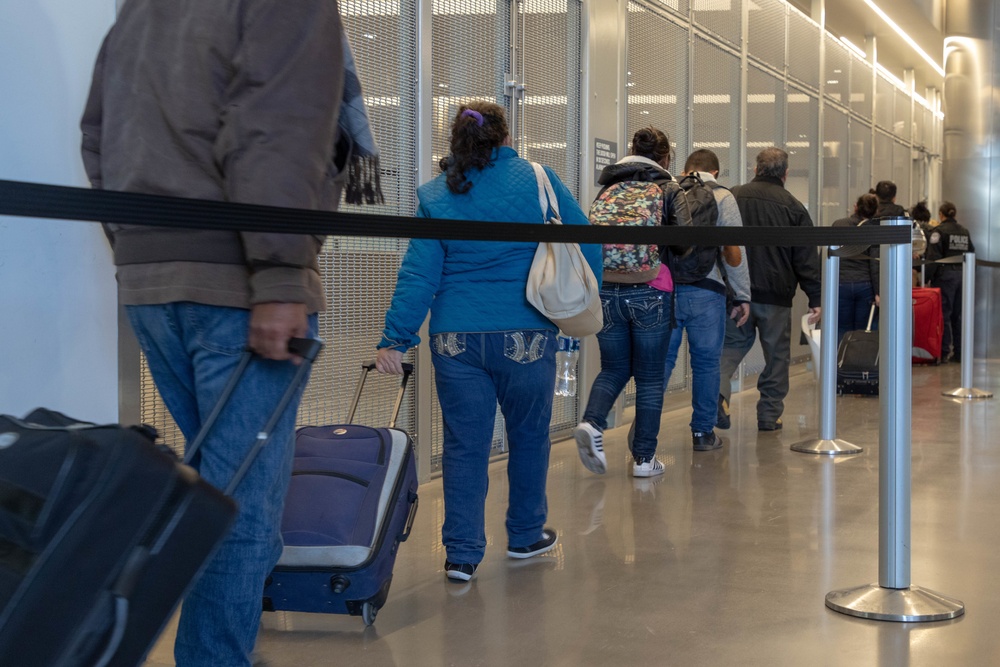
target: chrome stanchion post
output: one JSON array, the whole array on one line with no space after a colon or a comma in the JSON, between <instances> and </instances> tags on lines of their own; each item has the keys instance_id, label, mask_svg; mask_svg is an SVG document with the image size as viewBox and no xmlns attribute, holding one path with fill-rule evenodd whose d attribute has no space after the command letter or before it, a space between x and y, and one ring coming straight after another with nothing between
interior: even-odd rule
<instances>
[{"instance_id":1,"label":"chrome stanchion post","mask_svg":"<svg viewBox=\"0 0 1000 667\"><path fill-rule=\"evenodd\" d=\"M961 371L961 387L942 392L943 396L955 398L972 399L991 398L994 393L978 389L973 387L973 371L972 366L973 358L975 306L975 253L964 253L963 260L962 306Z\"/></svg>"},{"instance_id":2,"label":"chrome stanchion post","mask_svg":"<svg viewBox=\"0 0 1000 667\"><path fill-rule=\"evenodd\" d=\"M912 303L910 288L912 261L911 244L895 244L883 247L880 273L881 315L879 330L880 358L879 507L879 583L827 593L826 606L841 613L870 619L909 622L947 620L965 613L964 603L910 584L910 535L911 375ZM904 217L881 221L885 225L909 225L910 221Z\"/></svg>"},{"instance_id":3,"label":"chrome stanchion post","mask_svg":"<svg viewBox=\"0 0 1000 667\"><path fill-rule=\"evenodd\" d=\"M822 309L822 327L820 341L819 406L819 438L805 440L791 445L791 450L802 453L834 455L860 453L864 449L847 441L836 438L836 365L838 329L839 266L841 258L830 252L837 247L832 245L825 254L824 261L821 303Z\"/></svg>"}]
</instances>

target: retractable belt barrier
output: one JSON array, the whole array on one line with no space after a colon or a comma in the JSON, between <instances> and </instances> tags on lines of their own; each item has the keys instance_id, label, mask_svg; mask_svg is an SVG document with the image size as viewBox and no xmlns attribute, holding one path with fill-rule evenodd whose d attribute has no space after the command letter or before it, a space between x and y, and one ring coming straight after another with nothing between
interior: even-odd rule
<instances>
[{"instance_id":1,"label":"retractable belt barrier","mask_svg":"<svg viewBox=\"0 0 1000 667\"><path fill-rule=\"evenodd\" d=\"M346 236L496 241L656 244L665 245L819 246L851 242L871 245L910 242L909 230L891 227L849 228L811 227L697 227L693 226L617 227L452 220L344 212L330 212L39 184L0 180L0 215L198 229Z\"/></svg>"}]
</instances>

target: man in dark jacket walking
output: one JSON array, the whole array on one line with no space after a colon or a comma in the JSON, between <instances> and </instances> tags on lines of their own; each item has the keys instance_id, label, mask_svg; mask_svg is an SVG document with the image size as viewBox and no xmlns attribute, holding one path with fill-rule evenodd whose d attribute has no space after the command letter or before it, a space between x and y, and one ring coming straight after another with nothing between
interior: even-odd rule
<instances>
[{"instance_id":1,"label":"man in dark jacket walking","mask_svg":"<svg viewBox=\"0 0 1000 667\"><path fill-rule=\"evenodd\" d=\"M726 430L730 424L728 409L732 376L759 333L766 365L759 377L757 385L760 396L757 406L758 430L773 431L782 428L783 401L788 391L788 374L790 358L791 308L796 286L800 286L809 298L810 323L819 321L821 290L819 258L815 247L757 247L747 247L751 284L750 319L739 328L733 320L728 320L722 356L718 426ZM805 208L784 186L788 169L788 154L780 148L772 147L759 152L756 161L755 177L751 182L732 189L745 226L776 227L812 227L812 222Z\"/></svg>"}]
</instances>

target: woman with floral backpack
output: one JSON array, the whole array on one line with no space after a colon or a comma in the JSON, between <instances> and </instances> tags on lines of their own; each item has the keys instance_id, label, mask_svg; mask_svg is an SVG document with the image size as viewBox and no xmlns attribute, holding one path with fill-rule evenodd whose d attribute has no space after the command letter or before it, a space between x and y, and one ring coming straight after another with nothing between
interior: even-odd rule
<instances>
[{"instance_id":1,"label":"woman with floral backpack","mask_svg":"<svg viewBox=\"0 0 1000 667\"><path fill-rule=\"evenodd\" d=\"M603 444L603 433L613 404L632 376L636 383L635 436L632 445L633 477L652 477L664 473L663 464L655 457L663 397L663 368L670 340L672 283L665 263L660 260L663 248L653 245L608 244L604 246L603 282L601 290L604 325L598 336L602 369L593 384L583 419L573 432L582 462L591 472L603 474L607 467ZM655 127L639 129L633 137L630 155L604 169L598 182L604 187L590 209L590 224L622 226L689 225L692 217L684 193L668 171L671 153L668 136Z\"/></svg>"}]
</instances>

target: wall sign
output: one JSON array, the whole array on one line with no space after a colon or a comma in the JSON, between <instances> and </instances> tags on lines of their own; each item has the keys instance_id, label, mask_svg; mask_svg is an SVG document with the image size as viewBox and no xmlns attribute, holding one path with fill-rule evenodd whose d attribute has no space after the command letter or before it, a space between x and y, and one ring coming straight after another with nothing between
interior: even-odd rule
<instances>
[{"instance_id":1,"label":"wall sign","mask_svg":"<svg viewBox=\"0 0 1000 667\"><path fill-rule=\"evenodd\" d=\"M595 138L594 155L594 165L595 169L594 184L595 186L599 185L598 180L603 169L607 166L618 162L617 142Z\"/></svg>"}]
</instances>

